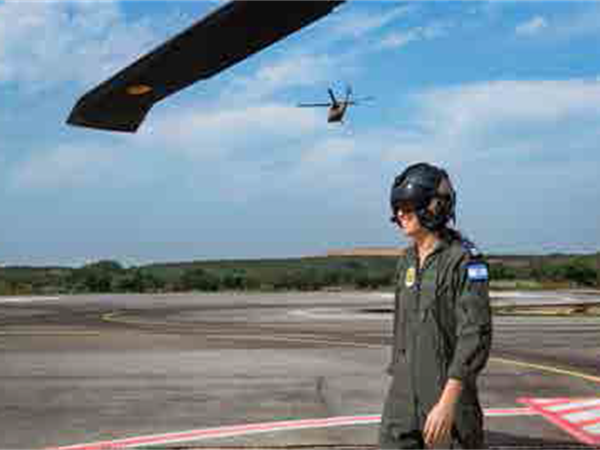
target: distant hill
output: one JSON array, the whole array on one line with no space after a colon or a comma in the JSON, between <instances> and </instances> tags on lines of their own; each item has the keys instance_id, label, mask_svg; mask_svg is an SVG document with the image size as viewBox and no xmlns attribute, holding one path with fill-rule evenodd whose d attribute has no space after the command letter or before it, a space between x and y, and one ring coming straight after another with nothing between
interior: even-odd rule
<instances>
[{"instance_id":1,"label":"distant hill","mask_svg":"<svg viewBox=\"0 0 600 450\"><path fill-rule=\"evenodd\" d=\"M100 261L77 268L65 267L38 267L8 266L0 267L0 295L47 294L105 292L171 292L237 290L259 290L263 291L284 290L353 289L392 289L398 257L406 250L400 247L356 247L358 248L331 250L321 256L292 258L211 260L146 264L135 267L124 267L117 261ZM589 287L600 286L600 252L585 255L577 254L521 255L487 255L492 286L498 287L555 288L585 286Z\"/></svg>"},{"instance_id":2,"label":"distant hill","mask_svg":"<svg viewBox=\"0 0 600 450\"><path fill-rule=\"evenodd\" d=\"M327 251L326 255L327 257L346 256L400 256L404 254L407 248L383 247L358 247L360 248L344 249L336 249Z\"/></svg>"}]
</instances>

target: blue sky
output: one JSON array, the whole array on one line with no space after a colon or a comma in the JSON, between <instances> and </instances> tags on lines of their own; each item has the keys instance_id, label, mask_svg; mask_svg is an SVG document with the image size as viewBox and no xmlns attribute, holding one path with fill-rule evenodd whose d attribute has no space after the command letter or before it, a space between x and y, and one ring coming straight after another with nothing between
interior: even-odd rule
<instances>
[{"instance_id":1,"label":"blue sky","mask_svg":"<svg viewBox=\"0 0 600 450\"><path fill-rule=\"evenodd\" d=\"M86 91L218 6L216 2L21 1L0 1L0 263L73 266L108 257L129 264L200 259L314 256L338 248L405 245L405 241L389 222L388 192L394 176L409 164L424 160L447 168L458 191L458 226L488 253L592 252L600 250L600 2L350 1L325 18L205 82L198 83L155 106L136 135L116 134L66 126L64 121L76 100ZM295 103L327 101L327 87L342 91L348 82L357 96L375 96L374 102L350 109L345 125L327 124L325 109L296 108Z\"/></svg>"}]
</instances>

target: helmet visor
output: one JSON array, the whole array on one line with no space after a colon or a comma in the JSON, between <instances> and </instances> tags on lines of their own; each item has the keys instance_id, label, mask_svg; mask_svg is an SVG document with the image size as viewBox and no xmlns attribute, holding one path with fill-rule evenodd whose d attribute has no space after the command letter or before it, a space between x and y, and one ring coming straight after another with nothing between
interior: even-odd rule
<instances>
[{"instance_id":1,"label":"helmet visor","mask_svg":"<svg viewBox=\"0 0 600 450\"><path fill-rule=\"evenodd\" d=\"M404 215L413 213L417 211L417 207L413 202L407 201L401 201L396 204L393 208L392 215L389 220L393 223L400 224L399 217L400 215Z\"/></svg>"},{"instance_id":2,"label":"helmet visor","mask_svg":"<svg viewBox=\"0 0 600 450\"><path fill-rule=\"evenodd\" d=\"M421 209L426 208L432 196L431 190L420 184L409 180L405 180L399 185L394 187L391 194L391 206L394 211L400 209L404 211Z\"/></svg>"},{"instance_id":3,"label":"helmet visor","mask_svg":"<svg viewBox=\"0 0 600 450\"><path fill-rule=\"evenodd\" d=\"M416 204L414 202L408 201L400 201L395 205L394 212L397 214L401 213L403 214L407 214L415 212L418 208Z\"/></svg>"}]
</instances>

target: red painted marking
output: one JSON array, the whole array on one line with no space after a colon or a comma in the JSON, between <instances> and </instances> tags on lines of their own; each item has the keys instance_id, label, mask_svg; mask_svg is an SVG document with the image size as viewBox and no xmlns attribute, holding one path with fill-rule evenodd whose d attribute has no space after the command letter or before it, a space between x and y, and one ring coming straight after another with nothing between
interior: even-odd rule
<instances>
[{"instance_id":1,"label":"red painted marking","mask_svg":"<svg viewBox=\"0 0 600 450\"><path fill-rule=\"evenodd\" d=\"M120 448L129 448L144 445L156 445L177 442L211 439L258 433L262 433L286 430L291 430L365 424L380 423L380 415L366 415L364 416L345 416L315 419L305 419L238 425L228 426L154 435L133 437L109 441L104 441L51 448L55 450L106 450ZM530 415L538 413L529 408L508 408L504 409L489 409L485 411L485 416L501 416Z\"/></svg>"},{"instance_id":2,"label":"red painted marking","mask_svg":"<svg viewBox=\"0 0 600 450\"><path fill-rule=\"evenodd\" d=\"M581 442L593 446L600 445L600 435L591 434L585 431L583 427L600 422L597 418L583 422L574 423L562 418L566 415L575 412L593 409L598 407L588 406L574 405L574 407L558 411L553 411L545 408L549 406L555 406L561 403L556 403L549 404L538 401L541 399L529 398L519 398L518 402L528 405L531 409L536 411L545 418L574 437ZM562 403L567 406L571 403L577 403L590 400L599 400L596 398L563 398Z\"/></svg>"},{"instance_id":3,"label":"red painted marking","mask_svg":"<svg viewBox=\"0 0 600 450\"><path fill-rule=\"evenodd\" d=\"M581 427L583 427L596 424L596 423L600 423L600 418L594 418L596 419L591 419L577 422L577 425Z\"/></svg>"}]
</instances>

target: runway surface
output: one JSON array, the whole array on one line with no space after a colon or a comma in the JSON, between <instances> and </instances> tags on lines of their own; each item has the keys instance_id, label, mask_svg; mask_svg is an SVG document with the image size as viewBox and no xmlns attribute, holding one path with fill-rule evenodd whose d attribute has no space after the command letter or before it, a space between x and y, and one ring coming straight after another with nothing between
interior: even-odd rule
<instances>
[{"instance_id":1,"label":"runway surface","mask_svg":"<svg viewBox=\"0 0 600 450\"><path fill-rule=\"evenodd\" d=\"M384 372L390 352L392 296L378 293L233 294L119 295L0 298L0 448L57 448L71 446L75 449L142 447L153 448L375 448L379 416L390 379ZM600 445L600 399L600 317L523 317L495 316L493 356L479 382L482 402L488 413L485 425L490 447L582 448L594 442L596 429ZM600 293L553 293L535 294L533 301L562 302L566 297L600 302ZM524 293L510 293L493 301L523 301ZM100 441L101 446L86 445Z\"/></svg>"}]
</instances>

